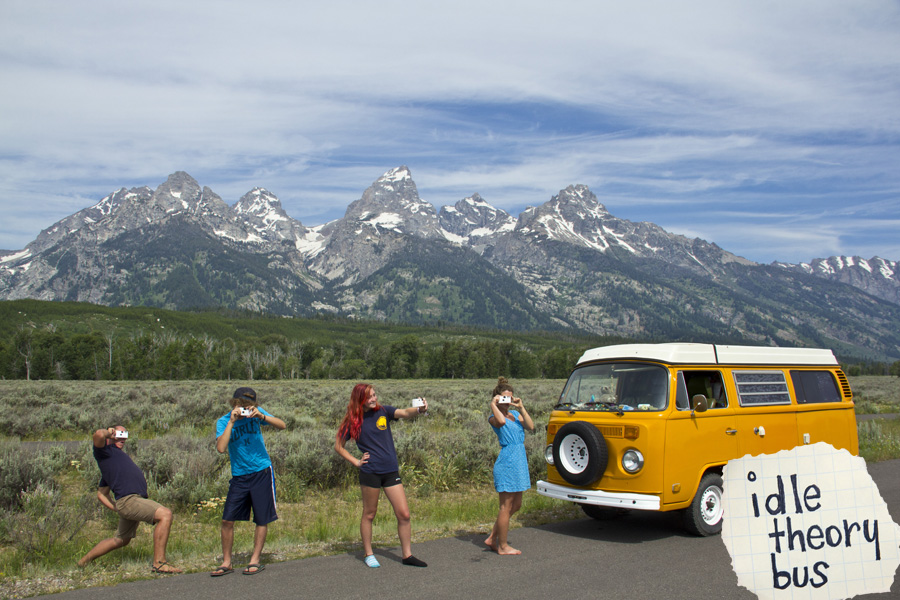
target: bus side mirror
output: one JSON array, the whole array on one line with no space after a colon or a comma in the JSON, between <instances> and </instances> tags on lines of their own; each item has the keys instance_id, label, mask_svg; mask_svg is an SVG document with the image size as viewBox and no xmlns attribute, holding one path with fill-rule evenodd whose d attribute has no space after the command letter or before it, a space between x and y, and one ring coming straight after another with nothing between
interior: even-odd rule
<instances>
[{"instance_id":1,"label":"bus side mirror","mask_svg":"<svg viewBox=\"0 0 900 600\"><path fill-rule=\"evenodd\" d=\"M708 411L708 402L706 397L702 394L697 394L692 397L691 401L692 407L692 411L702 413Z\"/></svg>"}]
</instances>

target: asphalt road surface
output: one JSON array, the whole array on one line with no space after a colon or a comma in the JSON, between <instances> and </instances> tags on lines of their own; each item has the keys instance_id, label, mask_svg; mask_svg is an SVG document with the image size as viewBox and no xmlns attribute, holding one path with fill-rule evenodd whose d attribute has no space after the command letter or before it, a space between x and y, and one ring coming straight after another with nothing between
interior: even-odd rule
<instances>
[{"instance_id":1,"label":"asphalt road surface","mask_svg":"<svg viewBox=\"0 0 900 600\"><path fill-rule=\"evenodd\" d=\"M266 570L252 577L239 572L212 579L207 573L176 575L108 587L83 589L45 597L60 600L94 600L101 595L122 600L189 600L235 598L259 600L336 599L477 599L516 600L639 599L670 600L702 598L748 600L758 597L738 584L725 545L720 537L698 538L683 533L676 514L636 512L618 520L602 522L585 518L511 531L510 542L524 554L505 558L485 549L482 535L466 535L413 545L414 554L430 564L426 569L401 565L397 546L375 550L382 567L370 570L362 561L361 553L305 559L267 565ZM900 522L900 459L869 465L868 469L887 504L894 522ZM857 596L866 600L900 599L900 579L896 574L891 593Z\"/></svg>"}]
</instances>

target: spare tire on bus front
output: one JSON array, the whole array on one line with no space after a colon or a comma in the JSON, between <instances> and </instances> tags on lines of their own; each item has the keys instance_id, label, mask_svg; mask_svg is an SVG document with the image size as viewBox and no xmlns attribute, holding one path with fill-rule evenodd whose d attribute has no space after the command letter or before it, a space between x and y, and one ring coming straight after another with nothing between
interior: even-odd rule
<instances>
[{"instance_id":1,"label":"spare tire on bus front","mask_svg":"<svg viewBox=\"0 0 900 600\"><path fill-rule=\"evenodd\" d=\"M570 484L580 486L588 486L600 478L606 469L608 458L608 451L605 440L599 430L588 422L582 421L573 421L564 425L557 431L553 443L553 453L554 465L562 478Z\"/></svg>"}]
</instances>

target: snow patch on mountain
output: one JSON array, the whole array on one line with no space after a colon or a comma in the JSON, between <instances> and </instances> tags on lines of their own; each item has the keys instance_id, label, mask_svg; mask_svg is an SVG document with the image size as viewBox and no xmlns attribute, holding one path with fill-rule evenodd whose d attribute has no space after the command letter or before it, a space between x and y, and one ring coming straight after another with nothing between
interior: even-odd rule
<instances>
[{"instance_id":1,"label":"snow patch on mountain","mask_svg":"<svg viewBox=\"0 0 900 600\"><path fill-rule=\"evenodd\" d=\"M31 256L31 250L25 249L18 252L1 257L0 258L0 263L4 263L17 261Z\"/></svg>"},{"instance_id":2,"label":"snow patch on mountain","mask_svg":"<svg viewBox=\"0 0 900 600\"><path fill-rule=\"evenodd\" d=\"M319 255L327 247L328 238L321 233L325 225L321 225L316 227L310 228L303 235L296 240L295 245L296 249L307 259L311 259Z\"/></svg>"}]
</instances>

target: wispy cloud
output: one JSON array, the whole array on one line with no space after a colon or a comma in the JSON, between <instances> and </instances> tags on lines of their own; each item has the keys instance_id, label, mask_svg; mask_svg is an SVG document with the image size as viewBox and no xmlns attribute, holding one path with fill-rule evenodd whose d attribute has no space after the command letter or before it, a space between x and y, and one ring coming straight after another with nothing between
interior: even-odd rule
<instances>
[{"instance_id":1,"label":"wispy cloud","mask_svg":"<svg viewBox=\"0 0 900 600\"><path fill-rule=\"evenodd\" d=\"M0 98L0 248L21 249L42 229L122 186L159 185L171 171L185 170L231 203L256 185L277 193L289 214L310 225L335 218L389 167L409 165L423 198L440 207L476 192L512 214L543 202L569 184L586 183L614 215L695 234L756 261L803 261L836 253L900 258L895 234L887 227L900 207L900 5L888 0L737 3L716 1L607 3L561 0L553 4L524 0L515 6L490 0L422 3L339 0L314 7L274 0L220 2L7 0L0 7L0 76L6 91Z\"/></svg>"}]
</instances>

